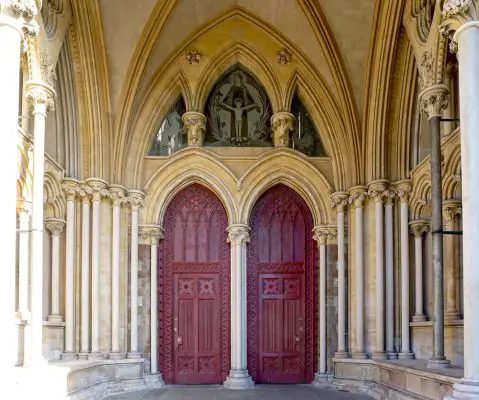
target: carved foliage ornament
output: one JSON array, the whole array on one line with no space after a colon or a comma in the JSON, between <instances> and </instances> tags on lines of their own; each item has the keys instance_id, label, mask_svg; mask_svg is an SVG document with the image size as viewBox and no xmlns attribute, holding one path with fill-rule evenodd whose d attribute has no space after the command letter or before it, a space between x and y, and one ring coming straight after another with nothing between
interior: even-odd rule
<instances>
[{"instance_id":1,"label":"carved foliage ornament","mask_svg":"<svg viewBox=\"0 0 479 400\"><path fill-rule=\"evenodd\" d=\"M192 48L185 56L185 58L189 65L190 64L198 64L200 63L201 55L196 48Z\"/></svg>"},{"instance_id":2,"label":"carved foliage ornament","mask_svg":"<svg viewBox=\"0 0 479 400\"><path fill-rule=\"evenodd\" d=\"M249 231L248 227L244 226L230 226L228 229L228 235L227 242L232 244L233 245L238 246L242 246L250 242L250 238Z\"/></svg>"},{"instance_id":3,"label":"carved foliage ornament","mask_svg":"<svg viewBox=\"0 0 479 400\"><path fill-rule=\"evenodd\" d=\"M41 76L44 82L45 82L53 88L57 79L56 70L56 62L54 58L48 55L47 51L43 51L40 56L40 62Z\"/></svg>"},{"instance_id":4,"label":"carved foliage ornament","mask_svg":"<svg viewBox=\"0 0 479 400\"><path fill-rule=\"evenodd\" d=\"M442 115L442 112L448 108L448 88L444 85L434 85L424 90L420 95L420 110L426 117L430 118Z\"/></svg>"},{"instance_id":5,"label":"carved foliage ornament","mask_svg":"<svg viewBox=\"0 0 479 400\"><path fill-rule=\"evenodd\" d=\"M188 144L190 146L202 146L204 141L205 134L206 128L206 118L203 114L196 112L187 112L182 116L182 120L187 130Z\"/></svg>"},{"instance_id":6,"label":"carved foliage ornament","mask_svg":"<svg viewBox=\"0 0 479 400\"><path fill-rule=\"evenodd\" d=\"M363 188L359 187L350 191L352 192L351 193L349 199L349 204L353 204L355 208L363 208L364 203L367 197L367 191L365 187Z\"/></svg>"},{"instance_id":7,"label":"carved foliage ornament","mask_svg":"<svg viewBox=\"0 0 479 400\"><path fill-rule=\"evenodd\" d=\"M291 62L292 58L292 54L288 49L284 47L276 53L277 57L277 62L280 64L285 65Z\"/></svg>"},{"instance_id":8,"label":"carved foliage ornament","mask_svg":"<svg viewBox=\"0 0 479 400\"><path fill-rule=\"evenodd\" d=\"M429 231L429 226L427 222L428 221L413 221L410 225L410 230L412 234L415 238L420 238L424 234Z\"/></svg>"},{"instance_id":9,"label":"carved foliage ornament","mask_svg":"<svg viewBox=\"0 0 479 400\"><path fill-rule=\"evenodd\" d=\"M65 225L65 221L53 218L52 218L45 220L45 225L46 229L50 232L53 237L58 236L56 237L60 236L64 229Z\"/></svg>"},{"instance_id":10,"label":"carved foliage ornament","mask_svg":"<svg viewBox=\"0 0 479 400\"><path fill-rule=\"evenodd\" d=\"M444 36L448 35L451 39L450 33L457 30L463 25L468 22L474 21L479 18L477 0L445 0L443 8L443 21L441 25L441 32ZM457 49L457 45L454 40L451 40L451 50Z\"/></svg>"},{"instance_id":11,"label":"carved foliage ornament","mask_svg":"<svg viewBox=\"0 0 479 400\"><path fill-rule=\"evenodd\" d=\"M332 201L331 206L333 209L337 209L338 212L343 212L348 205L349 201L349 197L347 193L343 192L338 192L332 194L331 199Z\"/></svg>"},{"instance_id":12,"label":"carved foliage ornament","mask_svg":"<svg viewBox=\"0 0 479 400\"><path fill-rule=\"evenodd\" d=\"M10 0L10 6L13 11L20 16L21 16L27 20L31 20L37 15L38 9L35 0Z\"/></svg>"}]
</instances>

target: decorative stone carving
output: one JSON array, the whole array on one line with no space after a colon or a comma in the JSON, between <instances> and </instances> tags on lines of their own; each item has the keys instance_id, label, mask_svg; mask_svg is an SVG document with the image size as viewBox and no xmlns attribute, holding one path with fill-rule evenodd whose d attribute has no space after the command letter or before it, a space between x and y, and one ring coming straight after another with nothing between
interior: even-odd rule
<instances>
[{"instance_id":1,"label":"decorative stone carving","mask_svg":"<svg viewBox=\"0 0 479 400\"><path fill-rule=\"evenodd\" d=\"M127 198L125 197L126 191L124 187L120 185L116 184L111 184L109 187L109 197L112 201L113 206L116 207L120 207L128 202Z\"/></svg>"},{"instance_id":2,"label":"decorative stone carving","mask_svg":"<svg viewBox=\"0 0 479 400\"><path fill-rule=\"evenodd\" d=\"M384 202L389 205L393 204L394 200L397 196L396 189L391 187L384 191Z\"/></svg>"},{"instance_id":3,"label":"decorative stone carving","mask_svg":"<svg viewBox=\"0 0 479 400\"><path fill-rule=\"evenodd\" d=\"M271 117L271 121L273 134L273 143L275 147L289 147L290 143L290 132L292 132L294 128L294 117L292 113L286 112L278 112Z\"/></svg>"},{"instance_id":4,"label":"decorative stone carving","mask_svg":"<svg viewBox=\"0 0 479 400\"><path fill-rule=\"evenodd\" d=\"M398 181L396 184L396 192L397 196L400 200L401 203L408 203L409 197L412 190L412 185L410 180L401 180L403 181Z\"/></svg>"},{"instance_id":5,"label":"decorative stone carving","mask_svg":"<svg viewBox=\"0 0 479 400\"><path fill-rule=\"evenodd\" d=\"M68 178L70 179L65 179L62 183L62 188L65 194L67 201L73 201L79 194L79 182L73 179Z\"/></svg>"},{"instance_id":6,"label":"decorative stone carving","mask_svg":"<svg viewBox=\"0 0 479 400\"><path fill-rule=\"evenodd\" d=\"M434 9L436 4L436 0L413 0L411 10L412 16L415 20L415 24L418 35L422 42L426 42L428 38L434 14Z\"/></svg>"},{"instance_id":7,"label":"decorative stone carving","mask_svg":"<svg viewBox=\"0 0 479 400\"><path fill-rule=\"evenodd\" d=\"M140 233L141 237L144 241L149 239L151 245L158 245L159 240L164 238L164 234L163 230L160 226L156 225L148 225L142 227Z\"/></svg>"},{"instance_id":8,"label":"decorative stone carving","mask_svg":"<svg viewBox=\"0 0 479 400\"><path fill-rule=\"evenodd\" d=\"M91 196L93 195L93 190L90 186L86 185L81 185L77 190L78 196L81 198L82 202L82 203L86 203L89 204Z\"/></svg>"},{"instance_id":9,"label":"decorative stone carving","mask_svg":"<svg viewBox=\"0 0 479 400\"><path fill-rule=\"evenodd\" d=\"M448 223L454 221L457 216L461 216L462 214L462 204L460 201L452 200L446 200L443 205L443 216L446 223Z\"/></svg>"},{"instance_id":10,"label":"decorative stone carving","mask_svg":"<svg viewBox=\"0 0 479 400\"><path fill-rule=\"evenodd\" d=\"M22 17L28 21L33 19L38 13L38 9L35 0L10 0L10 6L13 11L18 15Z\"/></svg>"},{"instance_id":11,"label":"decorative stone carving","mask_svg":"<svg viewBox=\"0 0 479 400\"><path fill-rule=\"evenodd\" d=\"M40 70L42 79L49 85L53 88L57 79L56 70L56 61L53 57L49 56L47 52L43 51L40 56Z\"/></svg>"},{"instance_id":12,"label":"decorative stone carving","mask_svg":"<svg viewBox=\"0 0 479 400\"><path fill-rule=\"evenodd\" d=\"M374 200L374 202L382 202L386 194L386 193L388 182L387 180L378 180L371 183L368 188L368 196Z\"/></svg>"},{"instance_id":13,"label":"decorative stone carving","mask_svg":"<svg viewBox=\"0 0 479 400\"><path fill-rule=\"evenodd\" d=\"M328 229L328 233L327 244L330 245L337 245L337 243L338 231L336 227L329 227Z\"/></svg>"},{"instance_id":14,"label":"decorative stone carving","mask_svg":"<svg viewBox=\"0 0 479 400\"><path fill-rule=\"evenodd\" d=\"M55 93L52 89L41 83L33 82L27 82L27 87L26 98L29 105L32 109L38 105L45 105L47 111L54 111L54 103Z\"/></svg>"},{"instance_id":15,"label":"decorative stone carving","mask_svg":"<svg viewBox=\"0 0 479 400\"><path fill-rule=\"evenodd\" d=\"M366 200L367 196L367 187L365 186L357 186L350 189L349 204L353 204L355 209L356 208L363 208L365 200Z\"/></svg>"},{"instance_id":16,"label":"decorative stone carving","mask_svg":"<svg viewBox=\"0 0 479 400\"><path fill-rule=\"evenodd\" d=\"M93 201L100 201L102 197L108 197L109 193L107 189L107 182L99 178L89 178L86 180L86 184L88 184L92 191L92 195Z\"/></svg>"},{"instance_id":17,"label":"decorative stone carving","mask_svg":"<svg viewBox=\"0 0 479 400\"><path fill-rule=\"evenodd\" d=\"M185 58L189 65L190 64L198 64L200 63L201 55L196 48L192 48L185 56Z\"/></svg>"},{"instance_id":18,"label":"decorative stone carving","mask_svg":"<svg viewBox=\"0 0 479 400\"><path fill-rule=\"evenodd\" d=\"M49 218L45 220L45 225L46 229L50 232L51 236L60 236L62 233L65 227L66 223L64 220L53 218Z\"/></svg>"},{"instance_id":19,"label":"decorative stone carving","mask_svg":"<svg viewBox=\"0 0 479 400\"><path fill-rule=\"evenodd\" d=\"M343 212L347 207L349 203L349 197L347 192L336 192L332 194L331 198L332 204L331 202L331 207L339 212Z\"/></svg>"},{"instance_id":20,"label":"decorative stone carving","mask_svg":"<svg viewBox=\"0 0 479 400\"><path fill-rule=\"evenodd\" d=\"M285 65L291 62L292 58L292 53L285 47L276 52L277 58L277 62L280 64Z\"/></svg>"},{"instance_id":21,"label":"decorative stone carving","mask_svg":"<svg viewBox=\"0 0 479 400\"><path fill-rule=\"evenodd\" d=\"M142 191L136 190L128 190L127 195L127 197L128 203L132 210L137 210L142 207L144 206L144 199L145 195Z\"/></svg>"},{"instance_id":22,"label":"decorative stone carving","mask_svg":"<svg viewBox=\"0 0 479 400\"><path fill-rule=\"evenodd\" d=\"M410 230L412 234L415 238L419 238L420 237L424 234L429 231L429 222L425 220L414 220L416 221L412 221L408 224L410 225Z\"/></svg>"},{"instance_id":23,"label":"decorative stone carving","mask_svg":"<svg viewBox=\"0 0 479 400\"><path fill-rule=\"evenodd\" d=\"M236 246L241 246L245 245L250 242L249 228L245 225L232 225L228 227L228 235L227 242L232 244Z\"/></svg>"},{"instance_id":24,"label":"decorative stone carving","mask_svg":"<svg viewBox=\"0 0 479 400\"><path fill-rule=\"evenodd\" d=\"M434 84L434 68L435 60L432 56L431 51L425 51L422 56L420 65L419 69L420 73L419 81L420 79L420 88L423 89Z\"/></svg>"},{"instance_id":25,"label":"decorative stone carving","mask_svg":"<svg viewBox=\"0 0 479 400\"><path fill-rule=\"evenodd\" d=\"M45 32L48 38L51 39L55 36L58 26L58 22L64 14L65 4L65 0L43 0L41 9L42 19L44 24Z\"/></svg>"},{"instance_id":26,"label":"decorative stone carving","mask_svg":"<svg viewBox=\"0 0 479 400\"><path fill-rule=\"evenodd\" d=\"M187 136L188 146L197 146L195 147L203 146L205 136L206 126L206 117L201 113L193 111L189 111L182 115L182 120L187 130Z\"/></svg>"},{"instance_id":27,"label":"decorative stone carving","mask_svg":"<svg viewBox=\"0 0 479 400\"><path fill-rule=\"evenodd\" d=\"M457 43L454 38L454 32L467 22L476 21L479 19L477 1L473 0L445 0L443 7L443 21L440 28L441 34L444 36L448 36L450 40L450 49L452 53L457 53Z\"/></svg>"},{"instance_id":28,"label":"decorative stone carving","mask_svg":"<svg viewBox=\"0 0 479 400\"><path fill-rule=\"evenodd\" d=\"M419 96L420 98L420 107L421 111L426 117L430 118L434 117L441 116L444 110L448 109L448 96L449 92L447 86L443 84L439 84L428 87L421 92Z\"/></svg>"},{"instance_id":29,"label":"decorative stone carving","mask_svg":"<svg viewBox=\"0 0 479 400\"><path fill-rule=\"evenodd\" d=\"M327 227L315 227L313 231L313 239L317 242L318 246L321 245L326 245L330 233Z\"/></svg>"}]
</instances>

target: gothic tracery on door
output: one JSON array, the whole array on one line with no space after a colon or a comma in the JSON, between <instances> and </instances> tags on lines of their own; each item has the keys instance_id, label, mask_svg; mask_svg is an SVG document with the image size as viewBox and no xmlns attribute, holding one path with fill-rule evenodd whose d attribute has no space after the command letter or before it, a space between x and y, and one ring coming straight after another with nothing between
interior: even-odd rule
<instances>
[{"instance_id":1,"label":"gothic tracery on door","mask_svg":"<svg viewBox=\"0 0 479 400\"><path fill-rule=\"evenodd\" d=\"M165 237L160 252L160 277L159 294L160 305L159 322L161 367L165 383L188 384L218 384L224 381L229 371L230 363L230 280L229 267L230 261L229 248L225 238L227 218L223 205L211 191L195 183L179 193L171 202L165 215L164 224Z\"/></svg>"}]
</instances>

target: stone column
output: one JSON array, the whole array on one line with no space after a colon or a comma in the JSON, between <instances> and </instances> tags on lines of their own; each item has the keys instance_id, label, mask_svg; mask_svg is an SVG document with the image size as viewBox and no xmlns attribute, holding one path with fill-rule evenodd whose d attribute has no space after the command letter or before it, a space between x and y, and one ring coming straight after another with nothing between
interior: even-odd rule
<instances>
[{"instance_id":1,"label":"stone column","mask_svg":"<svg viewBox=\"0 0 479 400\"><path fill-rule=\"evenodd\" d=\"M0 368L16 366L17 358L18 337L15 322L15 286L16 244L16 219L17 177L17 133L18 127L19 81L21 41L25 30L30 33L38 27L33 19L38 11L35 2L23 1L8 2L2 1L0 8L0 35L1 51L0 74L0 118L2 130L2 144L0 148L0 159L5 167L2 171L2 194L0 204L0 219L3 231L2 240L2 270L0 278L0 293L2 293L2 305L0 309L0 321L2 321L2 341L9 344L3 350L0 362Z\"/></svg>"},{"instance_id":2,"label":"stone column","mask_svg":"<svg viewBox=\"0 0 479 400\"><path fill-rule=\"evenodd\" d=\"M346 192L337 192L332 195L332 206L337 212L337 229L338 251L338 348L334 358L348 358L349 354L346 345L346 282L345 259L345 223L344 219L345 215L345 210L347 209L349 196Z\"/></svg>"},{"instance_id":3,"label":"stone column","mask_svg":"<svg viewBox=\"0 0 479 400\"><path fill-rule=\"evenodd\" d=\"M355 225L356 229L355 234L355 262L356 296L356 339L355 348L352 357L355 359L366 359L367 357L365 350L364 335L364 240L363 217L363 208L367 195L367 187L363 186L355 186L350 191L349 203L352 204L355 211Z\"/></svg>"},{"instance_id":4,"label":"stone column","mask_svg":"<svg viewBox=\"0 0 479 400\"><path fill-rule=\"evenodd\" d=\"M77 358L84 360L88 358L90 349L89 339L90 329L90 310L89 306L90 288L90 197L92 193L92 189L86 185L80 188L79 195L81 199L82 209L81 246L81 330L81 348Z\"/></svg>"},{"instance_id":5,"label":"stone column","mask_svg":"<svg viewBox=\"0 0 479 400\"><path fill-rule=\"evenodd\" d=\"M317 244L319 251L319 307L319 327L318 325L319 341L318 370L315 374L315 378L312 384L319 384L328 379L327 368L327 361L326 320L326 308L327 304L326 297L326 246L329 234L329 231L327 227L318 226L314 228L314 235L313 237Z\"/></svg>"},{"instance_id":6,"label":"stone column","mask_svg":"<svg viewBox=\"0 0 479 400\"><path fill-rule=\"evenodd\" d=\"M66 240L65 291L65 349L61 359L70 360L77 358L75 350L75 287L74 283L75 269L76 225L75 201L79 191L79 183L76 179L67 178L63 180L63 187L66 197Z\"/></svg>"},{"instance_id":7,"label":"stone column","mask_svg":"<svg viewBox=\"0 0 479 400\"><path fill-rule=\"evenodd\" d=\"M30 253L30 222L31 204L22 200L17 203L17 212L19 219L19 234L18 241L19 286L18 305L19 319L26 321L30 321L29 288Z\"/></svg>"},{"instance_id":8,"label":"stone column","mask_svg":"<svg viewBox=\"0 0 479 400\"><path fill-rule=\"evenodd\" d=\"M91 318L91 352L88 359L99 359L103 358L100 352L100 225L101 203L102 197L108 196L107 186L107 182L98 178L89 178L86 182L92 190L92 223L91 262L92 266L91 289L92 293Z\"/></svg>"},{"instance_id":9,"label":"stone column","mask_svg":"<svg viewBox=\"0 0 479 400\"><path fill-rule=\"evenodd\" d=\"M385 236L386 252L385 251L386 281L386 355L388 359L397 359L398 355L394 346L394 241L393 236L394 232L393 219L393 207L396 194L394 189L385 190L384 202L385 200Z\"/></svg>"},{"instance_id":10,"label":"stone column","mask_svg":"<svg viewBox=\"0 0 479 400\"><path fill-rule=\"evenodd\" d=\"M383 199L387 186L387 181L381 180L376 180L369 187L369 196L374 199L375 207L375 232L376 242L375 246L376 250L376 348L373 354L373 359L382 360L386 359L384 336L384 261L384 222Z\"/></svg>"},{"instance_id":11,"label":"stone column","mask_svg":"<svg viewBox=\"0 0 479 400\"><path fill-rule=\"evenodd\" d=\"M34 124L33 139L34 137L33 156L32 214L31 224L32 228L31 241L32 239L31 256L32 263L31 270L31 352L27 363L32 364L43 363L43 272L44 212L44 165L45 143L45 132L47 112L53 108L54 91L47 85L41 82L30 81L26 83L27 99L32 110Z\"/></svg>"},{"instance_id":12,"label":"stone column","mask_svg":"<svg viewBox=\"0 0 479 400\"><path fill-rule=\"evenodd\" d=\"M188 146L193 147L202 147L204 142L206 127L206 119L205 115L199 112L191 111L183 113L182 120L187 130L187 138Z\"/></svg>"},{"instance_id":13,"label":"stone column","mask_svg":"<svg viewBox=\"0 0 479 400\"><path fill-rule=\"evenodd\" d=\"M479 181L477 177L477 159L479 152L479 139L477 135L479 124L479 77L477 73L477 67L479 63L479 26L478 5L476 0L445 0L444 5L444 28L450 31L455 29L454 39L457 43L458 52L461 126L461 157L463 208L463 260L464 332L464 342L467 348L464 354L464 377L460 382L455 384L453 394L456 399L468 399L479 398L479 331L479 319L476 314L479 307L479 270L476 262L479 245L479 187Z\"/></svg>"},{"instance_id":14,"label":"stone column","mask_svg":"<svg viewBox=\"0 0 479 400\"><path fill-rule=\"evenodd\" d=\"M157 302L158 296L158 250L159 240L163 239L163 229L156 225L148 225L143 228L141 234L144 239L149 239L151 247L150 250L150 373L155 379L148 379L149 387L151 386L160 387L164 385L161 374L159 373L158 356L158 306Z\"/></svg>"},{"instance_id":15,"label":"stone column","mask_svg":"<svg viewBox=\"0 0 479 400\"><path fill-rule=\"evenodd\" d=\"M429 230L428 221L422 220L417 220L410 222L410 230L414 237L415 245L415 314L412 318L412 322L421 322L426 321L426 317L424 313L423 302L423 269L422 236Z\"/></svg>"},{"instance_id":16,"label":"stone column","mask_svg":"<svg viewBox=\"0 0 479 400\"><path fill-rule=\"evenodd\" d=\"M139 209L144 205L144 193L138 190L129 190L127 193L129 203L131 210L131 249L130 253L131 257L130 268L130 344L130 350L128 354L128 358L137 359L142 357L138 350L138 250L139 228Z\"/></svg>"},{"instance_id":17,"label":"stone column","mask_svg":"<svg viewBox=\"0 0 479 400\"><path fill-rule=\"evenodd\" d=\"M123 354L120 353L120 345L119 341L120 335L120 253L120 228L121 207L126 201L125 194L126 192L124 187L116 184L109 185L110 196L112 200L112 285L112 299L111 304L112 316L111 351L109 355L110 359L119 359L123 358Z\"/></svg>"},{"instance_id":18,"label":"stone column","mask_svg":"<svg viewBox=\"0 0 479 400\"><path fill-rule=\"evenodd\" d=\"M278 112L271 117L271 121L273 136L273 143L275 147L290 147L290 132L292 132L294 128L294 117L292 113L286 112Z\"/></svg>"},{"instance_id":19,"label":"stone column","mask_svg":"<svg viewBox=\"0 0 479 400\"><path fill-rule=\"evenodd\" d=\"M60 313L60 243L60 238L65 226L65 221L55 218L48 218L45 222L46 229L50 232L51 236L51 300L51 312L47 321L57 324L61 324L63 321L62 315Z\"/></svg>"},{"instance_id":20,"label":"stone column","mask_svg":"<svg viewBox=\"0 0 479 400\"><path fill-rule=\"evenodd\" d=\"M399 354L399 359L412 359L413 355L410 349L410 310L409 267L409 202L409 195L412 189L411 181L407 180L403 180L396 183L396 193L400 201L400 249L401 271L401 338L401 350Z\"/></svg>"},{"instance_id":21,"label":"stone column","mask_svg":"<svg viewBox=\"0 0 479 400\"><path fill-rule=\"evenodd\" d=\"M236 224L228 227L228 241L231 246L231 369L229 375L223 385L230 389L244 389L251 388L254 384L247 370L247 313L246 309L247 301L246 297L247 251L247 244L250 240L249 233L249 227L241 224Z\"/></svg>"},{"instance_id":22,"label":"stone column","mask_svg":"<svg viewBox=\"0 0 479 400\"><path fill-rule=\"evenodd\" d=\"M458 255L459 250L458 241L458 236L449 234L445 236L444 241L445 275L446 275L445 284L445 310L444 319L450 321L460 319L460 314L456 299L456 279L457 272L460 267L460 261ZM446 200L443 205L444 227L445 231L455 231L457 228L457 217L461 215L462 211L462 206L460 201L452 200Z\"/></svg>"},{"instance_id":23,"label":"stone column","mask_svg":"<svg viewBox=\"0 0 479 400\"><path fill-rule=\"evenodd\" d=\"M432 236L432 259L434 274L434 300L433 339L433 356L428 362L428 367L433 368L444 368L450 366L450 361L445 358L444 351L444 295L443 262L442 211L442 185L441 162L440 121L443 111L447 108L448 104L447 96L448 94L447 87L441 84L431 86L423 90L420 94L420 103L421 111L429 118L431 137L431 180L432 202L431 230Z\"/></svg>"}]
</instances>

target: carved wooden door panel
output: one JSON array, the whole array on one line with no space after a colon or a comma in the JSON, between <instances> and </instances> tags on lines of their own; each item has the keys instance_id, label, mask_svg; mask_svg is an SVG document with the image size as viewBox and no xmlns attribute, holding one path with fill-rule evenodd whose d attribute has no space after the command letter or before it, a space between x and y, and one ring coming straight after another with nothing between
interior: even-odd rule
<instances>
[{"instance_id":1,"label":"carved wooden door panel","mask_svg":"<svg viewBox=\"0 0 479 400\"><path fill-rule=\"evenodd\" d=\"M259 363L259 381L275 383L303 383L305 378L304 350L305 346L304 335L304 274L259 274L259 295L260 301L259 318L260 322Z\"/></svg>"},{"instance_id":2,"label":"carved wooden door panel","mask_svg":"<svg viewBox=\"0 0 479 400\"><path fill-rule=\"evenodd\" d=\"M219 384L225 380L230 368L230 257L229 246L226 240L227 217L223 205L212 192L200 185L195 184L188 187L179 193L169 205L164 218L164 237L159 254L159 348L160 366L165 382L169 384Z\"/></svg>"},{"instance_id":3,"label":"carved wooden door panel","mask_svg":"<svg viewBox=\"0 0 479 400\"><path fill-rule=\"evenodd\" d=\"M251 218L251 240L248 257L248 368L254 380L258 383L309 383L313 380L316 358L316 343L317 309L316 305L317 291L317 273L314 267L315 251L312 235L312 219L310 211L302 198L291 189L283 185L277 185L262 195L254 207Z\"/></svg>"}]
</instances>

